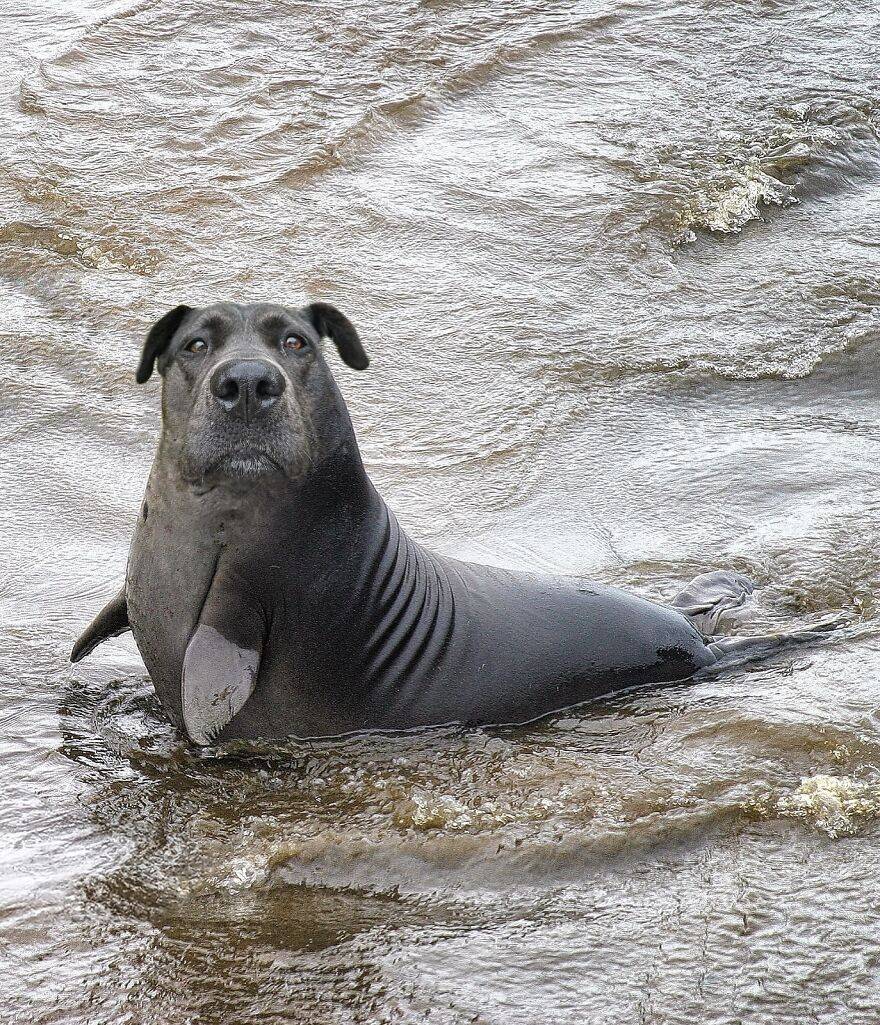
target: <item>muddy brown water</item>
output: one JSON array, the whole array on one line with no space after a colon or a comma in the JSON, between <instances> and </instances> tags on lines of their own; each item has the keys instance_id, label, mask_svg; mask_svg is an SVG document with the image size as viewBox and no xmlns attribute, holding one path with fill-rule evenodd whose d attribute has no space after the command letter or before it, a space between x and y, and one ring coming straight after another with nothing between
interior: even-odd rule
<instances>
[{"instance_id":1,"label":"muddy brown water","mask_svg":"<svg viewBox=\"0 0 880 1025\"><path fill-rule=\"evenodd\" d=\"M4 14L0 83L0 405L0 717L1 1019L45 1023L551 1023L875 1023L880 992L880 628L880 381L880 81L880 10L871 3L422 2L37 2ZM361 376L337 365L371 475L414 537L448 554L522 568L582 573L664 599L697 571L732 565L761 583L751 624L775 629L834 612L848 624L840 637L686 687L640 692L565 713L529 729L454 730L197 753L163 719L132 641L122 637L73 670L65 660L75 634L117 586L158 429L158 384L133 385L137 349L148 325L173 302L333 300L359 324L374 364Z\"/></svg>"}]
</instances>

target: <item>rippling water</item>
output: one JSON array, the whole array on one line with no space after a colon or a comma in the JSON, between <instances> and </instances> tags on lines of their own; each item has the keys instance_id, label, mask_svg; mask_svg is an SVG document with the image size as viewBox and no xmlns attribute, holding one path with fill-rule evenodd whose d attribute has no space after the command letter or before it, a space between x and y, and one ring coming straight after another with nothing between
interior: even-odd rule
<instances>
[{"instance_id":1,"label":"rippling water","mask_svg":"<svg viewBox=\"0 0 880 1025\"><path fill-rule=\"evenodd\" d=\"M872 3L694 3L405 0L401 3L192 0L72 4L40 0L5 17L0 99L0 391L2 406L0 633L2 1005L10 1021L41 1023L512 1023L875 1022L880 983L876 882L880 866L880 504L878 500L880 304L880 13ZM374 362L364 376L338 368L371 475L414 536L444 553L516 567L581 572L663 599L698 571L730 565L762 583L751 625L773 629L834 611L850 624L842 637L690 686L624 696L521 730L448 731L197 753L164 722L131 639L114 641L74 670L65 661L74 635L117 587L158 428L158 385L133 385L137 349L148 325L173 302L331 299L358 323Z\"/></svg>"}]
</instances>

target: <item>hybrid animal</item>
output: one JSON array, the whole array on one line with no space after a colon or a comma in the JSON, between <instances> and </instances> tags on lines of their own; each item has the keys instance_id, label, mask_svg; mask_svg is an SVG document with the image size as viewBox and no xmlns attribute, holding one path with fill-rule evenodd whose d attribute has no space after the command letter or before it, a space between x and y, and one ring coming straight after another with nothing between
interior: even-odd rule
<instances>
[{"instance_id":1,"label":"hybrid animal","mask_svg":"<svg viewBox=\"0 0 880 1025\"><path fill-rule=\"evenodd\" d=\"M679 603L692 617L610 587L571 579L516 573L441 557L420 546L402 529L366 474L345 403L322 353L322 340L330 339L349 368L365 370L369 360L352 323L332 305L316 302L297 309L271 304L221 303L198 309L182 305L165 314L149 331L135 379L143 384L157 367L162 379L162 434L133 538L124 585L77 641L71 657L77 662L105 638L131 630L167 715L199 746L235 738L336 735L370 729L403 729L447 723L478 724L520 723L615 690L688 678L716 662L721 649L693 626L693 617L741 600L751 587L734 573L701 577Z\"/></svg>"}]
</instances>

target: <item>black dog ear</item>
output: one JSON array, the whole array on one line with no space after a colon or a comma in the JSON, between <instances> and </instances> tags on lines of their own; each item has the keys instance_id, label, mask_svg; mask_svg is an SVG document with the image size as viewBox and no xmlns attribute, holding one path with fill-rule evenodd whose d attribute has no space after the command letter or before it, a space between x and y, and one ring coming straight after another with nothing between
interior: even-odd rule
<instances>
[{"instance_id":1,"label":"black dog ear","mask_svg":"<svg viewBox=\"0 0 880 1025\"><path fill-rule=\"evenodd\" d=\"M186 314L190 312L192 308L186 305L179 305L167 313L156 322L148 333L136 373L136 381L140 384L144 383L151 377L156 359L165 351L173 336Z\"/></svg>"},{"instance_id":2,"label":"black dog ear","mask_svg":"<svg viewBox=\"0 0 880 1025\"><path fill-rule=\"evenodd\" d=\"M369 360L355 328L345 315L333 306L322 302L314 302L303 308L303 312L311 321L316 330L322 338L327 337L335 344L342 360L350 367L359 371L368 368Z\"/></svg>"}]
</instances>

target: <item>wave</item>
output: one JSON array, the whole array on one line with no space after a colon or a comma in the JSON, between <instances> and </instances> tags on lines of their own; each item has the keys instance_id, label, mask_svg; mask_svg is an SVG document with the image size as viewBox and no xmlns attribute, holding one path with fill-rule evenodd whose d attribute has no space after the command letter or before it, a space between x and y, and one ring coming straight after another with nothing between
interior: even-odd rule
<instances>
[{"instance_id":1,"label":"wave","mask_svg":"<svg viewBox=\"0 0 880 1025\"><path fill-rule=\"evenodd\" d=\"M334 135L321 141L304 160L281 173L275 180L282 184L299 184L339 167L349 158L382 141L390 131L398 128L401 118L407 113L429 115L432 111L441 109L445 100L464 98L471 90L506 72L510 64L535 56L541 50L582 36L585 32L599 30L618 24L622 19L622 15L607 13L592 16L557 27L526 33L523 38L499 44L475 60L460 62L448 71L430 76L417 88L405 94L367 105L357 117L341 127ZM394 53L387 57L393 61Z\"/></svg>"},{"instance_id":2,"label":"wave","mask_svg":"<svg viewBox=\"0 0 880 1025\"><path fill-rule=\"evenodd\" d=\"M714 233L728 234L740 232L750 221L764 219L763 209L772 205L785 207L797 202L794 185L788 185L764 171L756 161L741 172L740 179L726 186L714 185L698 191L691 202L691 209L682 215L682 233L676 241L679 245L696 240L695 229L701 228Z\"/></svg>"},{"instance_id":3,"label":"wave","mask_svg":"<svg viewBox=\"0 0 880 1025\"><path fill-rule=\"evenodd\" d=\"M88 268L99 270L121 270L145 276L151 275L159 261L158 253L145 245L117 238L103 239L90 238L73 230L18 221L0 225L0 243L32 252L40 250L65 258L71 258Z\"/></svg>"},{"instance_id":4,"label":"wave","mask_svg":"<svg viewBox=\"0 0 880 1025\"><path fill-rule=\"evenodd\" d=\"M751 221L765 221L768 208L785 208L798 203L809 191L804 181L806 171L829 170L832 181L822 183L829 188L835 186L832 180L860 170L866 142L875 151L880 123L880 109L875 99L856 96L842 98L830 96L776 109L773 118L751 132L718 132L706 148L675 156L695 173L685 196L672 210L673 242L679 246L694 242L701 231L713 235L738 235ZM872 151L871 162L877 159Z\"/></svg>"},{"instance_id":5,"label":"wave","mask_svg":"<svg viewBox=\"0 0 880 1025\"><path fill-rule=\"evenodd\" d=\"M855 835L864 826L880 817L880 784L857 779L851 776L816 774L802 778L798 786L791 791L781 793L769 791L756 797L743 806L746 812L758 820L788 819L803 822L832 839Z\"/></svg>"}]
</instances>

